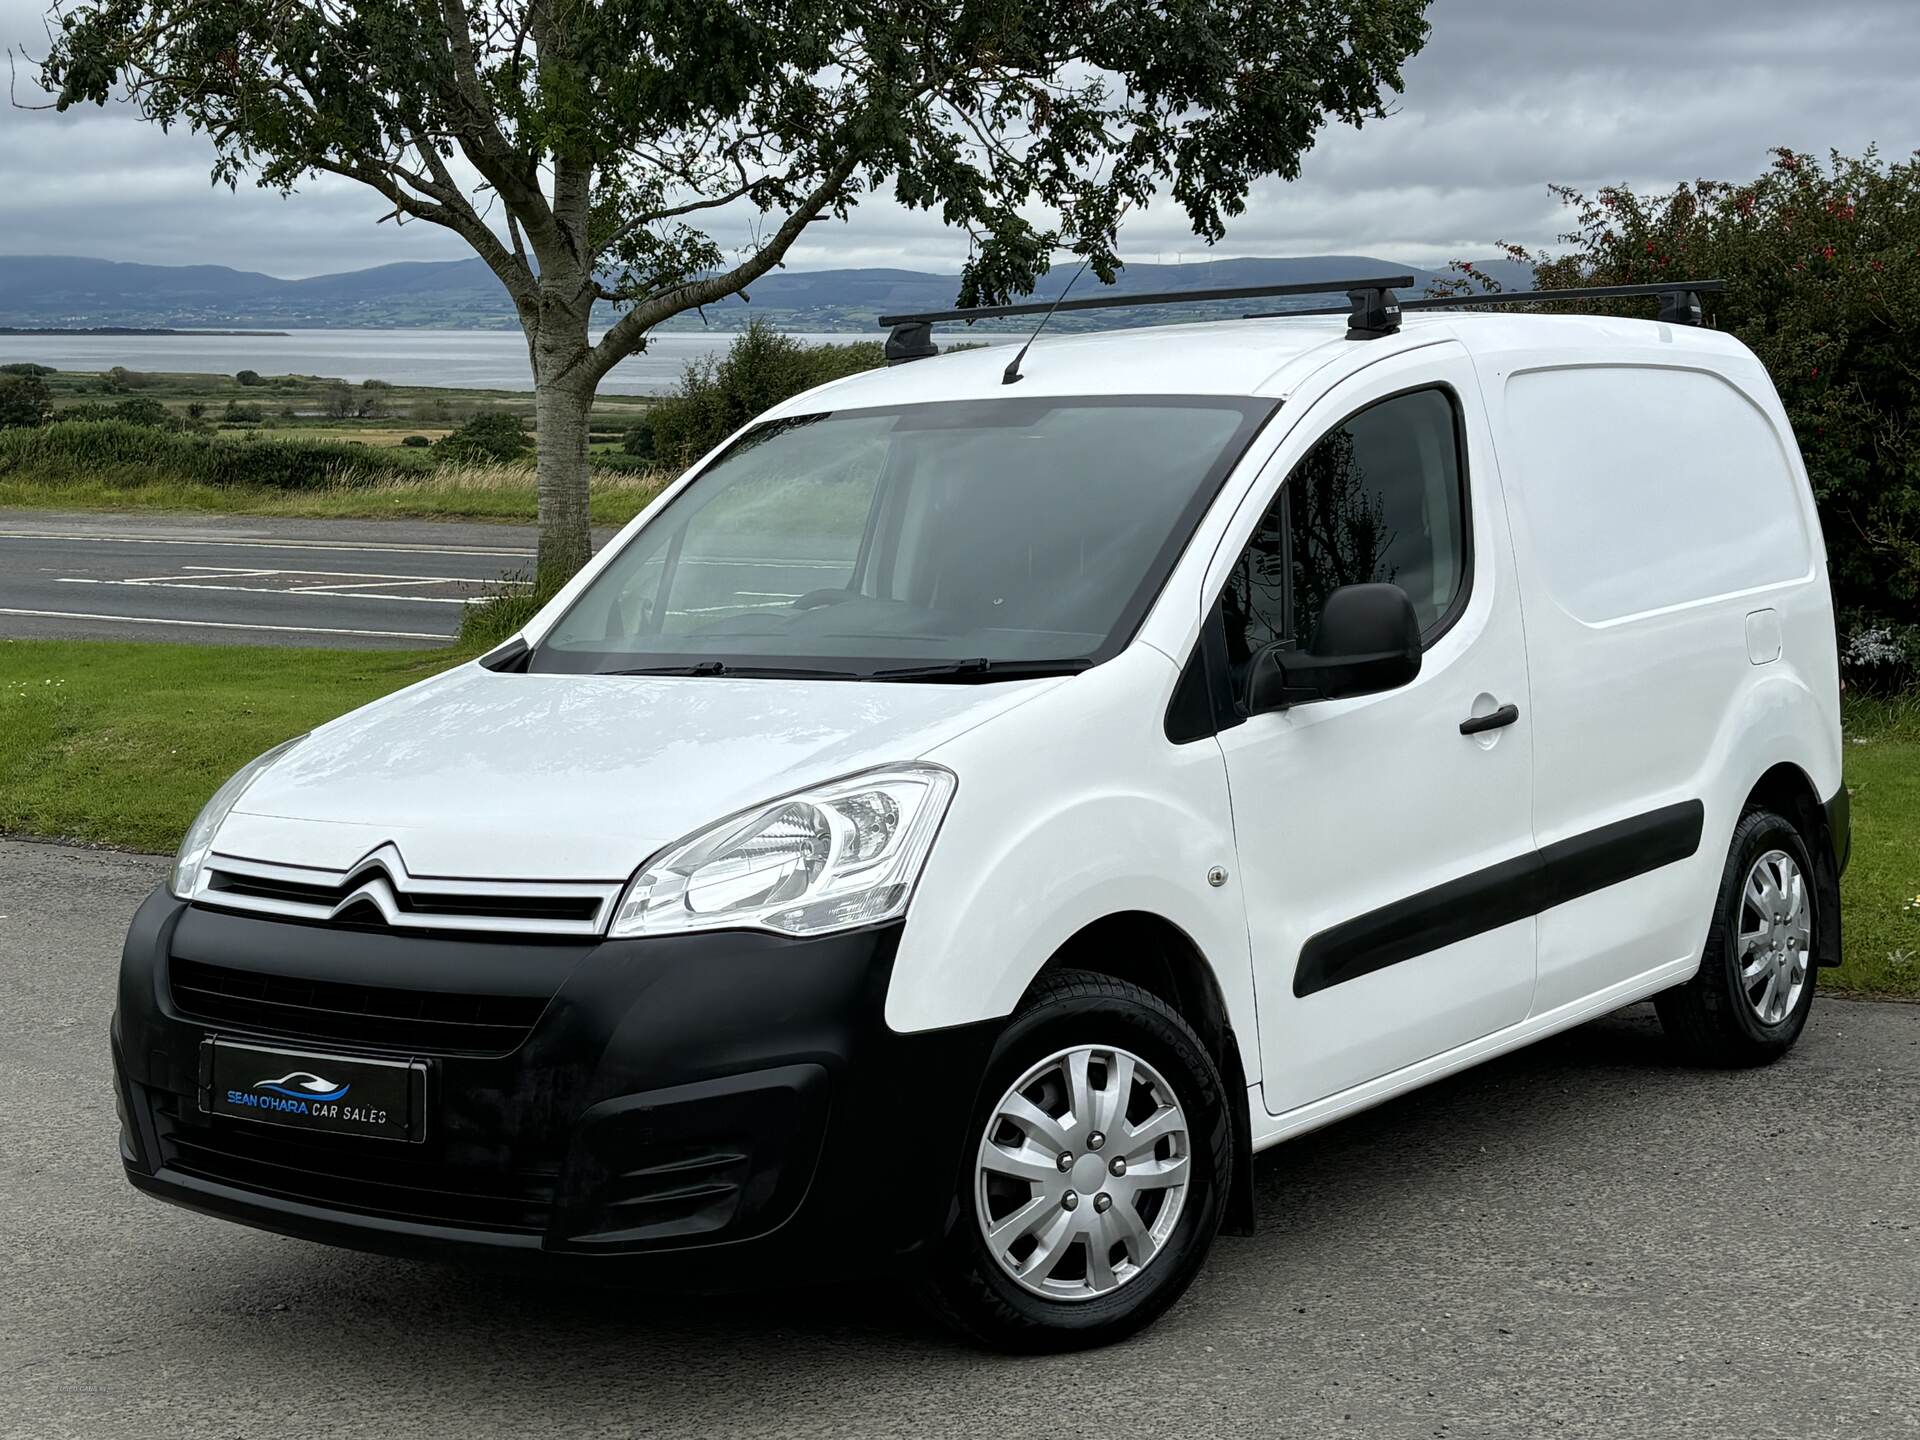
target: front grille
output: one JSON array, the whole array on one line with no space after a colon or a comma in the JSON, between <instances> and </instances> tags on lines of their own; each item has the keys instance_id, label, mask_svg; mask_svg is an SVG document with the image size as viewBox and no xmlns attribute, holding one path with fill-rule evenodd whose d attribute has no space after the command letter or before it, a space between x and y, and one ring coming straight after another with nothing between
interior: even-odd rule
<instances>
[{"instance_id":1,"label":"front grille","mask_svg":"<svg viewBox=\"0 0 1920 1440\"><path fill-rule=\"evenodd\" d=\"M558 1187L557 1169L517 1169L492 1157L477 1157L473 1165L453 1165L419 1156L416 1147L400 1142L370 1142L352 1137L287 1136L267 1126L241 1121L208 1121L177 1096L157 1095L154 1111L164 1165L179 1172L253 1192L367 1215L508 1233L539 1234L546 1230Z\"/></svg>"},{"instance_id":2,"label":"front grille","mask_svg":"<svg viewBox=\"0 0 1920 1440\"><path fill-rule=\"evenodd\" d=\"M592 924L597 918L602 902L598 896L489 896L397 891L391 893L394 905L401 915L443 915L493 919L511 917ZM313 885L215 870L210 877L203 899L215 904L224 898L258 898L332 909L351 896L359 884ZM378 918L378 907L367 902Z\"/></svg>"},{"instance_id":3,"label":"front grille","mask_svg":"<svg viewBox=\"0 0 1920 1440\"><path fill-rule=\"evenodd\" d=\"M621 887L621 882L472 880L411 876L393 845L382 845L346 871L328 871L217 854L210 857L194 899L200 904L313 922L400 929L452 930L587 937L598 936Z\"/></svg>"},{"instance_id":4,"label":"front grille","mask_svg":"<svg viewBox=\"0 0 1920 1440\"><path fill-rule=\"evenodd\" d=\"M169 963L173 1005L185 1016L282 1037L341 1041L421 1052L496 1055L510 1053L522 1043L546 1007L548 997L422 991L291 977L229 968L175 958Z\"/></svg>"}]
</instances>

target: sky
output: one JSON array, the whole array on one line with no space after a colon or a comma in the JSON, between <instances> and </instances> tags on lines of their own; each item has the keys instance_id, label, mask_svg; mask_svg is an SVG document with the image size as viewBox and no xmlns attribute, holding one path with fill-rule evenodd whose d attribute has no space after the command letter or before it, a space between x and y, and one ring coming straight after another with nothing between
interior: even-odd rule
<instances>
[{"instance_id":1,"label":"sky","mask_svg":"<svg viewBox=\"0 0 1920 1440\"><path fill-rule=\"evenodd\" d=\"M1694 178L1745 179L1764 169L1771 146L1856 153L1872 142L1896 159L1920 149L1920 2L1900 0L1434 0L1430 43L1405 69L1406 88L1390 117L1356 130L1330 126L1305 160L1300 181L1262 183L1211 253L1169 202L1129 216L1121 237L1122 257L1137 261L1354 253L1425 265L1492 254L1496 241L1548 246L1565 226L1549 182L1590 190L1609 181L1663 188ZM375 224L390 207L349 181L314 179L290 199L243 184L238 193L209 188L210 145L185 131L165 134L124 111L44 112L0 106L0 253L76 254L168 264L216 263L293 277L409 260L464 258L458 239L427 224ZM787 259L793 270L882 265L952 273L967 256L964 237L883 197L868 198L845 225L815 225ZM0 45L38 55L44 48L41 0L0 0ZM41 99L17 57L12 91L16 105Z\"/></svg>"}]
</instances>

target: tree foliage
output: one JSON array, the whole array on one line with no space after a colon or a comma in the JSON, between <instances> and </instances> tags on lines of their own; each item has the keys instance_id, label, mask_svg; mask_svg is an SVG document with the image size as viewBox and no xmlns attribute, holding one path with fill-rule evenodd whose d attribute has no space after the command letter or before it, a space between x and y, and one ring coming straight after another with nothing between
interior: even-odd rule
<instances>
[{"instance_id":1,"label":"tree foliage","mask_svg":"<svg viewBox=\"0 0 1920 1440\"><path fill-rule=\"evenodd\" d=\"M51 393L44 380L34 374L0 373L0 428L32 428L45 424L51 415L53 408Z\"/></svg>"},{"instance_id":2,"label":"tree foliage","mask_svg":"<svg viewBox=\"0 0 1920 1440\"><path fill-rule=\"evenodd\" d=\"M513 460L524 456L531 443L520 416L505 412L485 412L474 416L434 444L436 458L442 461L466 463L487 463Z\"/></svg>"},{"instance_id":3,"label":"tree foliage","mask_svg":"<svg viewBox=\"0 0 1920 1440\"><path fill-rule=\"evenodd\" d=\"M1506 246L1511 257L1533 264L1539 288L1648 283L1675 278L1725 278L1726 292L1704 296L1707 323L1738 337L1767 365L1795 430L1820 510L1848 665L1855 679L1886 684L1920 677L1920 156L1889 164L1871 149L1861 156L1819 158L1779 148L1765 174L1746 182L1696 181L1655 196L1612 185L1591 196L1555 187L1574 217L1559 254L1551 256ZM1652 301L1597 301L1573 307L1585 312L1653 315ZM1498 288L1462 264L1463 277Z\"/></svg>"},{"instance_id":4,"label":"tree foliage","mask_svg":"<svg viewBox=\"0 0 1920 1440\"><path fill-rule=\"evenodd\" d=\"M724 357L708 357L687 364L677 391L650 407L646 420L653 457L666 464L687 466L761 412L805 390L885 364L884 347L876 341L812 346L757 322L733 339Z\"/></svg>"},{"instance_id":5,"label":"tree foliage","mask_svg":"<svg viewBox=\"0 0 1920 1440\"><path fill-rule=\"evenodd\" d=\"M1292 177L1328 117L1356 124L1383 114L1403 62L1425 42L1424 0L708 0L87 0L56 11L40 78L61 107L123 95L156 124L190 126L213 142L215 180L290 190L315 173L345 176L381 193L396 221L427 221L459 233L506 287L528 339L539 427L543 578L586 559L586 413L595 385L666 318L748 290L815 221L845 218L861 198L887 186L906 207L933 212L971 241L958 299L987 302L1028 290L1062 246L1086 254L1103 280L1115 273L1118 220L1127 206L1167 195L1203 239L1216 242L1261 176ZM731 250L707 224L759 217L745 246ZM595 340L587 326L596 299L615 303L619 319Z\"/></svg>"}]
</instances>

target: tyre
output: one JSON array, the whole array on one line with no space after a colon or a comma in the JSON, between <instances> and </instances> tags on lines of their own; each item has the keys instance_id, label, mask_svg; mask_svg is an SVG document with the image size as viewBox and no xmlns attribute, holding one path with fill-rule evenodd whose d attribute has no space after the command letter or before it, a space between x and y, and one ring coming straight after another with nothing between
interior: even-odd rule
<instances>
[{"instance_id":1,"label":"tyre","mask_svg":"<svg viewBox=\"0 0 1920 1440\"><path fill-rule=\"evenodd\" d=\"M1815 937L1821 933L1819 907L1823 902L1807 843L1790 822L1769 810L1749 810L1736 827L1700 969L1691 981L1656 998L1656 1008L1667 1035L1686 1057L1699 1063L1723 1066L1754 1066L1776 1061L1792 1047L1805 1025L1814 998L1818 958L1813 952Z\"/></svg>"},{"instance_id":2,"label":"tyre","mask_svg":"<svg viewBox=\"0 0 1920 1440\"><path fill-rule=\"evenodd\" d=\"M1218 1229L1233 1164L1232 1130L1222 1079L1204 1045L1174 1009L1137 986L1087 972L1063 971L1039 981L1008 1026L989 1060L966 1141L951 1223L924 1273L923 1297L939 1317L980 1344L1012 1352L1066 1351L1109 1343L1139 1330L1168 1309L1192 1282Z\"/></svg>"}]
</instances>

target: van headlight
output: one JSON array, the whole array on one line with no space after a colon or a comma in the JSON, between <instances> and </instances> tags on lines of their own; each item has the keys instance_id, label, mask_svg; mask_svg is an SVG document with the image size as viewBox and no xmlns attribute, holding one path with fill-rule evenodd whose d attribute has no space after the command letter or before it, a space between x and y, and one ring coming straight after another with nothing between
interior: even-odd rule
<instances>
[{"instance_id":1,"label":"van headlight","mask_svg":"<svg viewBox=\"0 0 1920 1440\"><path fill-rule=\"evenodd\" d=\"M188 829L178 850L170 882L171 892L179 899L191 899L203 865L219 827L253 781L288 750L305 738L303 734L274 747L246 764L223 784L209 800Z\"/></svg>"},{"instance_id":2,"label":"van headlight","mask_svg":"<svg viewBox=\"0 0 1920 1440\"><path fill-rule=\"evenodd\" d=\"M956 785L954 774L938 766L915 764L871 770L769 802L722 821L675 844L653 858L629 884L609 931L615 938L712 929L749 928L796 936L816 935L893 919L903 914Z\"/></svg>"}]
</instances>

